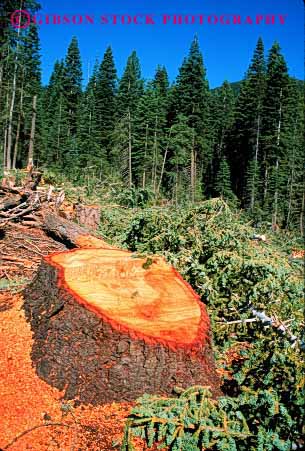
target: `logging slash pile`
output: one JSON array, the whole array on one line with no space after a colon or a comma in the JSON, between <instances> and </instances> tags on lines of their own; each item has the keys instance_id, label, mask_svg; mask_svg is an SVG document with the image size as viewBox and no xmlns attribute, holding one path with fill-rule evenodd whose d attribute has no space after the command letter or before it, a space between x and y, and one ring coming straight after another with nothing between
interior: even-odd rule
<instances>
[{"instance_id":1,"label":"logging slash pile","mask_svg":"<svg viewBox=\"0 0 305 451\"><path fill-rule=\"evenodd\" d=\"M19 223L31 227L43 228L44 222L44 215L51 212L55 213L61 217L71 220L75 220L80 224L88 228L92 231L97 230L99 225L101 210L99 206L95 205L84 205L79 202L72 203L65 200L65 193L64 189L45 184L41 172L31 169L28 171L23 171L23 176L20 184L16 184L16 177L10 176L3 178L0 187L0 229L10 222Z\"/></svg>"}]
</instances>

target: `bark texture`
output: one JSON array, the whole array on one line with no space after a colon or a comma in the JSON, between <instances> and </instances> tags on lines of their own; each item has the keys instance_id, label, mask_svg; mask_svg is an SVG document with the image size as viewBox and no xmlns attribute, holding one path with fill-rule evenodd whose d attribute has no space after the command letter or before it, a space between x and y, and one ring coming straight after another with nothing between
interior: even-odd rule
<instances>
[{"instance_id":1,"label":"bark texture","mask_svg":"<svg viewBox=\"0 0 305 451\"><path fill-rule=\"evenodd\" d=\"M47 213L44 218L44 228L46 231L48 233L56 239L66 243L73 247L89 247L100 248L115 249L115 247L110 245L105 241L99 238L94 237L87 228L81 226L75 223L60 217L52 213Z\"/></svg>"},{"instance_id":2,"label":"bark texture","mask_svg":"<svg viewBox=\"0 0 305 451\"><path fill-rule=\"evenodd\" d=\"M75 207L76 218L78 223L82 226L83 226L92 231L93 231L97 230L100 223L101 209L99 206L93 205L88 205L76 204Z\"/></svg>"}]
</instances>

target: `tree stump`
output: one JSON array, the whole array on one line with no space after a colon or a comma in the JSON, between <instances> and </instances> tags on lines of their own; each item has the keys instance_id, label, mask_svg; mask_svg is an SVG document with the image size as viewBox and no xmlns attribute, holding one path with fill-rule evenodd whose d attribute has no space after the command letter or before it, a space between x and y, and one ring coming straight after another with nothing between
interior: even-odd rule
<instances>
[{"instance_id":1,"label":"tree stump","mask_svg":"<svg viewBox=\"0 0 305 451\"><path fill-rule=\"evenodd\" d=\"M76 204L75 207L75 212L77 221L80 225L85 227L91 231L95 231L97 230L100 223L101 209L99 206L95 205L88 205Z\"/></svg>"},{"instance_id":2,"label":"tree stump","mask_svg":"<svg viewBox=\"0 0 305 451\"><path fill-rule=\"evenodd\" d=\"M34 341L32 358L38 374L44 381L64 391L64 399L75 399L85 403L97 404L107 402L133 400L145 393L171 395L175 386L183 388L196 384L209 385L215 396L220 394L211 347L211 336L209 320L205 308L198 296L179 274L160 257L139 258L128 252L117 249L87 248L53 254L43 259L37 275L25 292L24 310L32 328Z\"/></svg>"}]
</instances>

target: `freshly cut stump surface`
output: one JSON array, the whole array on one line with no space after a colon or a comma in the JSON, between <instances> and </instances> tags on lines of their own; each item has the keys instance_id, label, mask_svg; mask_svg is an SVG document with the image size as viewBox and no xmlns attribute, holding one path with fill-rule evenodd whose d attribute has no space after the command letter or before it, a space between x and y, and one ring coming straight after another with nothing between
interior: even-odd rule
<instances>
[{"instance_id":1,"label":"freshly cut stump surface","mask_svg":"<svg viewBox=\"0 0 305 451\"><path fill-rule=\"evenodd\" d=\"M198 384L210 386L215 395L219 394L219 387L212 356L210 326L205 307L200 301L198 296L179 274L160 257L139 258L126 251L115 249L89 248L57 253L44 258L34 281L26 290L24 307L34 333L34 343L32 356L38 375L52 385L65 392L65 398L95 404L112 401L131 401L145 393L171 395L175 386L183 388Z\"/></svg>"}]
</instances>

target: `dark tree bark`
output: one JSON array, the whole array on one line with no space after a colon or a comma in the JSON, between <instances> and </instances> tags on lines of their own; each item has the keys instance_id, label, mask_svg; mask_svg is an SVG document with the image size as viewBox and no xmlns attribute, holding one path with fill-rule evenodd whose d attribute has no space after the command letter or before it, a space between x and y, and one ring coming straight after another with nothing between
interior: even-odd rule
<instances>
[{"instance_id":1,"label":"dark tree bark","mask_svg":"<svg viewBox=\"0 0 305 451\"><path fill-rule=\"evenodd\" d=\"M77 224L60 217L58 215L51 213L47 213L44 218L44 229L56 239L69 244L73 247L91 247L100 248L115 249L115 247L109 244L103 240L99 238L92 236L90 230Z\"/></svg>"}]
</instances>

